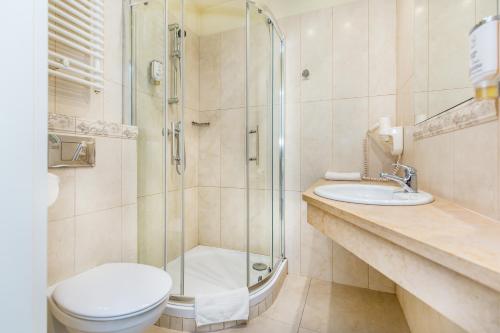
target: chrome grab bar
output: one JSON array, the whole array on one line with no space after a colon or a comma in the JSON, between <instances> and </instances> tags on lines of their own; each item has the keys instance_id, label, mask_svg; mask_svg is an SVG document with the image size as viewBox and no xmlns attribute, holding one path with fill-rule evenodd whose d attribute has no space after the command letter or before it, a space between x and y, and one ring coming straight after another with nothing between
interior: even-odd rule
<instances>
[{"instance_id":1,"label":"chrome grab bar","mask_svg":"<svg viewBox=\"0 0 500 333\"><path fill-rule=\"evenodd\" d=\"M253 157L251 157L250 156L249 161L255 161L257 166L258 165L259 165L260 147L260 141L259 130L259 126L257 125L255 130L251 130L250 129L249 134L255 134L256 136L256 155Z\"/></svg>"}]
</instances>

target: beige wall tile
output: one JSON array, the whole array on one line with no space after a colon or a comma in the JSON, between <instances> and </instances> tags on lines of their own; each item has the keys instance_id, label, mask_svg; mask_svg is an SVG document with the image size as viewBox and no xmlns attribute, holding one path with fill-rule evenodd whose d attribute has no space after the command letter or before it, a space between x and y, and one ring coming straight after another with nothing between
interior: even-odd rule
<instances>
[{"instance_id":1,"label":"beige wall tile","mask_svg":"<svg viewBox=\"0 0 500 333\"><path fill-rule=\"evenodd\" d=\"M199 236L199 241L200 245L219 247L221 246L221 230L220 211L221 207L220 196L221 189L218 187L200 187L198 190L199 197L198 202L199 205L198 210Z\"/></svg>"},{"instance_id":2,"label":"beige wall tile","mask_svg":"<svg viewBox=\"0 0 500 333\"><path fill-rule=\"evenodd\" d=\"M221 48L221 34L214 34L216 35L202 36L200 39L200 77L199 81L200 87L200 111L219 109L220 105L221 87L221 59L222 55Z\"/></svg>"},{"instance_id":3,"label":"beige wall tile","mask_svg":"<svg viewBox=\"0 0 500 333\"><path fill-rule=\"evenodd\" d=\"M368 58L368 0L362 0L335 7L334 6L333 12L333 97L337 99L342 98L361 97L368 96L369 59Z\"/></svg>"},{"instance_id":4,"label":"beige wall tile","mask_svg":"<svg viewBox=\"0 0 500 333\"><path fill-rule=\"evenodd\" d=\"M286 101L290 104L294 104L300 102L301 72L302 71L300 58L301 54L301 42L300 35L301 33L300 16L291 16L279 20L280 27L284 32L286 36L286 81L285 85L286 89Z\"/></svg>"},{"instance_id":5,"label":"beige wall tile","mask_svg":"<svg viewBox=\"0 0 500 333\"><path fill-rule=\"evenodd\" d=\"M498 124L496 121L454 132L453 135L454 190L454 201L465 207L494 218L498 218L498 139Z\"/></svg>"},{"instance_id":6,"label":"beige wall tile","mask_svg":"<svg viewBox=\"0 0 500 333\"><path fill-rule=\"evenodd\" d=\"M268 256L271 256L272 244L272 231L270 227L270 221L272 221L273 215L272 217L271 196L272 194L270 190L250 189L249 194L249 214L250 222L249 229L249 242L250 252Z\"/></svg>"},{"instance_id":7,"label":"beige wall tile","mask_svg":"<svg viewBox=\"0 0 500 333\"><path fill-rule=\"evenodd\" d=\"M423 188L436 195L452 200L453 196L454 173L453 150L453 134L445 134L438 136L432 137L418 142L417 154L419 175Z\"/></svg>"},{"instance_id":8,"label":"beige wall tile","mask_svg":"<svg viewBox=\"0 0 500 333\"><path fill-rule=\"evenodd\" d=\"M375 96L369 98L369 127L371 127L377 123L381 117L388 117L391 119L391 123L394 127L396 124L396 95L387 95L385 96Z\"/></svg>"},{"instance_id":9,"label":"beige wall tile","mask_svg":"<svg viewBox=\"0 0 500 333\"><path fill-rule=\"evenodd\" d=\"M331 167L332 145L333 134L332 131L332 102L327 101L323 102L302 103L301 118L301 138L301 190L305 190L315 181L322 176Z\"/></svg>"},{"instance_id":10,"label":"beige wall tile","mask_svg":"<svg viewBox=\"0 0 500 333\"><path fill-rule=\"evenodd\" d=\"M414 118L410 120L412 125L420 122L429 118L429 92L420 92L412 94L413 104Z\"/></svg>"},{"instance_id":11,"label":"beige wall tile","mask_svg":"<svg viewBox=\"0 0 500 333\"><path fill-rule=\"evenodd\" d=\"M186 161L186 169L184 175L184 187L190 187L190 188L198 186L198 177L199 133L199 127L192 125L192 122L199 122L199 112L185 107L184 116L185 129L184 133Z\"/></svg>"},{"instance_id":12,"label":"beige wall tile","mask_svg":"<svg viewBox=\"0 0 500 333\"><path fill-rule=\"evenodd\" d=\"M247 100L250 107L263 106L267 104L269 100L270 93L268 90L268 84L270 81L269 73L271 62L269 55L270 55L271 49L269 33L269 27L264 20L250 18L251 20L249 31L249 48L246 50L250 53L247 58L247 64L248 68L247 77L248 78L246 87L248 90Z\"/></svg>"},{"instance_id":13,"label":"beige wall tile","mask_svg":"<svg viewBox=\"0 0 500 333\"><path fill-rule=\"evenodd\" d=\"M91 92L89 88L60 78L56 78L55 113L95 120L103 120L103 100L102 93L97 93Z\"/></svg>"},{"instance_id":14,"label":"beige wall tile","mask_svg":"<svg viewBox=\"0 0 500 333\"><path fill-rule=\"evenodd\" d=\"M143 93L138 93L138 105L144 111L137 114L137 125L140 130L137 142L138 176L137 192L139 196L149 195L163 192L163 142L161 130L163 122L162 99L155 98ZM172 139L170 135L167 142L170 143ZM170 166L170 157L168 160L168 166ZM174 184L173 180L170 184Z\"/></svg>"},{"instance_id":15,"label":"beige wall tile","mask_svg":"<svg viewBox=\"0 0 500 333\"><path fill-rule=\"evenodd\" d=\"M354 98L352 99L338 100L333 102L333 167L335 171L346 172L352 172L361 171L363 167L364 156L363 151L363 140L365 139L368 128L368 120L369 102L368 98Z\"/></svg>"},{"instance_id":16,"label":"beige wall tile","mask_svg":"<svg viewBox=\"0 0 500 333\"><path fill-rule=\"evenodd\" d=\"M285 194L285 253L288 260L288 273L298 275L301 273L300 268L300 252L301 248L300 244L301 234L301 225L300 221L301 217L301 192L286 191Z\"/></svg>"},{"instance_id":17,"label":"beige wall tile","mask_svg":"<svg viewBox=\"0 0 500 333\"><path fill-rule=\"evenodd\" d=\"M219 112L217 111L207 111L205 112L200 112L200 122L209 122L211 126L205 127L201 127L199 130L198 181L198 186L220 186L221 180L221 132Z\"/></svg>"},{"instance_id":18,"label":"beige wall tile","mask_svg":"<svg viewBox=\"0 0 500 333\"><path fill-rule=\"evenodd\" d=\"M76 169L76 215L79 215L100 210L121 206L122 200L121 196L122 190L121 164L122 140L120 139L96 137L96 166L92 168L82 168Z\"/></svg>"},{"instance_id":19,"label":"beige wall tile","mask_svg":"<svg viewBox=\"0 0 500 333\"><path fill-rule=\"evenodd\" d=\"M151 96L162 98L165 86L163 84L157 85L151 84L149 72L150 64L152 60L162 60L165 47L163 30L164 24L164 4L159 1L152 1L146 6L135 8L140 10L140 14L135 16L135 21L136 35L142 37L136 39L137 44L136 51L136 76L137 90ZM110 63L105 64L105 71L107 66L113 66L112 70L107 70L114 74L114 76L118 76L118 68L113 68L119 63ZM114 58L111 53L109 58Z\"/></svg>"},{"instance_id":20,"label":"beige wall tile","mask_svg":"<svg viewBox=\"0 0 500 333\"><path fill-rule=\"evenodd\" d=\"M157 194L138 198L138 258L141 263L161 267L163 263L164 229L163 222L163 194ZM176 222L170 215L174 208L169 196L168 208L169 214L168 224L167 228L172 236L177 235L176 239L180 239L180 234L175 234L171 227ZM176 246L172 245L167 249L169 256Z\"/></svg>"},{"instance_id":21,"label":"beige wall tile","mask_svg":"<svg viewBox=\"0 0 500 333\"><path fill-rule=\"evenodd\" d=\"M123 90L123 85L110 81L105 81L104 86L104 91L100 94L103 94L103 120L116 123L122 123L123 113L123 103L122 105L123 98L122 94Z\"/></svg>"},{"instance_id":22,"label":"beige wall tile","mask_svg":"<svg viewBox=\"0 0 500 333\"><path fill-rule=\"evenodd\" d=\"M48 246L47 252L48 274L48 284L49 286L73 275L75 271L75 218L63 219L65 220L53 221L48 224L48 238L47 242Z\"/></svg>"},{"instance_id":23,"label":"beige wall tile","mask_svg":"<svg viewBox=\"0 0 500 333\"><path fill-rule=\"evenodd\" d=\"M170 262L180 256L182 252L182 235L181 206L182 203L181 198L182 192L178 190L167 192L167 245L167 262ZM162 262L163 258L162 250L164 245L163 242L163 238L159 238L160 235L156 236L155 237L154 232L161 232L163 228L162 216L163 212L161 211L163 203L160 198L155 198L154 207L155 207L154 224L149 224L147 229L151 232L152 240L157 243L148 248L155 259L155 262Z\"/></svg>"},{"instance_id":24,"label":"beige wall tile","mask_svg":"<svg viewBox=\"0 0 500 333\"><path fill-rule=\"evenodd\" d=\"M369 284L369 266L364 262L353 254L334 242L332 242L332 261L333 259L332 268L332 281L341 284L364 288L368 288Z\"/></svg>"},{"instance_id":25,"label":"beige wall tile","mask_svg":"<svg viewBox=\"0 0 500 333\"><path fill-rule=\"evenodd\" d=\"M301 108L300 104L288 104L286 107L285 142L285 189L292 191L299 191L301 187L300 185L301 169Z\"/></svg>"},{"instance_id":26,"label":"beige wall tile","mask_svg":"<svg viewBox=\"0 0 500 333\"><path fill-rule=\"evenodd\" d=\"M226 187L243 188L245 184L245 113L243 109L237 109L233 110L224 110L220 112L221 144L221 186Z\"/></svg>"},{"instance_id":27,"label":"beige wall tile","mask_svg":"<svg viewBox=\"0 0 500 333\"><path fill-rule=\"evenodd\" d=\"M412 10L414 24L413 27L414 31L412 36L409 36L410 40L414 40L414 66L413 70L414 76L414 92L425 92L429 91L429 2L426 0L414 0L415 4L414 10Z\"/></svg>"},{"instance_id":28,"label":"beige wall tile","mask_svg":"<svg viewBox=\"0 0 500 333\"><path fill-rule=\"evenodd\" d=\"M245 33L243 29L237 29L226 32L223 32L221 38L221 50L223 50L223 56L220 58L221 62L221 94L220 101L222 109L231 109L244 107L245 101Z\"/></svg>"},{"instance_id":29,"label":"beige wall tile","mask_svg":"<svg viewBox=\"0 0 500 333\"><path fill-rule=\"evenodd\" d=\"M303 200L301 203L301 232L300 247L301 275L302 275L328 281L332 281L332 240L321 233L312 226L307 223L307 205Z\"/></svg>"},{"instance_id":30,"label":"beige wall tile","mask_svg":"<svg viewBox=\"0 0 500 333\"><path fill-rule=\"evenodd\" d=\"M301 16L301 70L309 69L310 73L309 79L301 81L301 101L313 101L330 99L332 95L332 53L333 49L332 42L332 9L325 9L323 10L308 13Z\"/></svg>"},{"instance_id":31,"label":"beige wall tile","mask_svg":"<svg viewBox=\"0 0 500 333\"><path fill-rule=\"evenodd\" d=\"M412 88L413 80L410 79L400 90L399 89L397 95L396 124L399 126L412 126L416 123L413 105L413 95Z\"/></svg>"},{"instance_id":32,"label":"beige wall tile","mask_svg":"<svg viewBox=\"0 0 500 333\"><path fill-rule=\"evenodd\" d=\"M185 235L184 233L185 241L185 252L195 247L199 244L198 238L199 234L198 221L198 188L189 188L184 190L184 207Z\"/></svg>"},{"instance_id":33,"label":"beige wall tile","mask_svg":"<svg viewBox=\"0 0 500 333\"><path fill-rule=\"evenodd\" d=\"M133 204L137 202L137 140L122 140L122 204L125 205Z\"/></svg>"},{"instance_id":34,"label":"beige wall tile","mask_svg":"<svg viewBox=\"0 0 500 333\"><path fill-rule=\"evenodd\" d=\"M413 40L414 32L414 12L415 0L397 0L397 80L397 87L400 88L405 85L413 74L414 66L414 38Z\"/></svg>"},{"instance_id":35,"label":"beige wall tile","mask_svg":"<svg viewBox=\"0 0 500 333\"><path fill-rule=\"evenodd\" d=\"M122 259L122 207L111 209L79 216L75 218L75 272L81 272L104 263L113 262L120 262Z\"/></svg>"},{"instance_id":36,"label":"beige wall tile","mask_svg":"<svg viewBox=\"0 0 500 333\"><path fill-rule=\"evenodd\" d=\"M396 0L369 0L369 44L370 72L369 76L370 88L370 96L395 94L396 86Z\"/></svg>"},{"instance_id":37,"label":"beige wall tile","mask_svg":"<svg viewBox=\"0 0 500 333\"><path fill-rule=\"evenodd\" d=\"M188 30L185 42L186 49L185 76L185 107L195 110L199 110L200 104L200 80L199 82L200 74L200 39L192 30Z\"/></svg>"},{"instance_id":38,"label":"beige wall tile","mask_svg":"<svg viewBox=\"0 0 500 333\"><path fill-rule=\"evenodd\" d=\"M227 188L221 188L221 244L223 248L232 249L242 251L246 251L246 225L245 190L241 189Z\"/></svg>"},{"instance_id":39,"label":"beige wall tile","mask_svg":"<svg viewBox=\"0 0 500 333\"><path fill-rule=\"evenodd\" d=\"M104 2L104 53L105 57L104 62L104 75L106 79L113 81L117 83L122 83L122 49L123 47L122 42L123 20L122 9L123 3L119 0L109 0Z\"/></svg>"},{"instance_id":40,"label":"beige wall tile","mask_svg":"<svg viewBox=\"0 0 500 333\"><path fill-rule=\"evenodd\" d=\"M122 260L125 262L138 262L138 215L137 204L122 207Z\"/></svg>"},{"instance_id":41,"label":"beige wall tile","mask_svg":"<svg viewBox=\"0 0 500 333\"><path fill-rule=\"evenodd\" d=\"M54 174L58 176L60 181L59 186L59 194L54 204L48 208L48 221L59 220L71 217L75 215L75 169L67 168L64 169L50 169L49 172Z\"/></svg>"}]
</instances>

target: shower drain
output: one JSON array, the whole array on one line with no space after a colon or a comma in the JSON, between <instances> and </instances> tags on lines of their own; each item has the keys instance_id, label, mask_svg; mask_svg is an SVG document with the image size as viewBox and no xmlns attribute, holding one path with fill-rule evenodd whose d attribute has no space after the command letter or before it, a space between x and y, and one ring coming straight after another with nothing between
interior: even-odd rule
<instances>
[{"instance_id":1,"label":"shower drain","mask_svg":"<svg viewBox=\"0 0 500 333\"><path fill-rule=\"evenodd\" d=\"M266 270L268 266L266 264L262 263L254 263L252 266L253 269L257 271L262 271Z\"/></svg>"}]
</instances>

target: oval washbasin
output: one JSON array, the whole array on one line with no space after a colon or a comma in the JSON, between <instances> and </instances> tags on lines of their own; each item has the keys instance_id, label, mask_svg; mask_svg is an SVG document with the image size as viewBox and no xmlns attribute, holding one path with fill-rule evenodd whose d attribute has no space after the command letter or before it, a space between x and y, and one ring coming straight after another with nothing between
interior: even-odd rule
<instances>
[{"instance_id":1,"label":"oval washbasin","mask_svg":"<svg viewBox=\"0 0 500 333\"><path fill-rule=\"evenodd\" d=\"M399 187L378 185L358 184L343 184L341 185L324 185L315 188L314 193L319 196L329 199L345 202L372 205L395 206L403 206L422 205L430 203L434 200L433 196L430 194L425 192L411 193L406 193Z\"/></svg>"}]
</instances>

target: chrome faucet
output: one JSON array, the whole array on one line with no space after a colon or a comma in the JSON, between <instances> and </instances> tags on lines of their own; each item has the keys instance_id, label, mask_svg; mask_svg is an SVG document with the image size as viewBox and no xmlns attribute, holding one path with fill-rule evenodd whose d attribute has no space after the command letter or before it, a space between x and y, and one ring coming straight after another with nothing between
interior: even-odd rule
<instances>
[{"instance_id":1,"label":"chrome faucet","mask_svg":"<svg viewBox=\"0 0 500 333\"><path fill-rule=\"evenodd\" d=\"M393 181L397 183L402 187L405 192L412 193L418 193L417 172L415 168L401 164L393 164L393 166L397 166L404 169L404 177L400 177L393 174L385 173L380 173L381 178Z\"/></svg>"}]
</instances>

